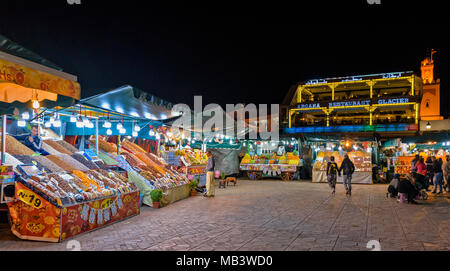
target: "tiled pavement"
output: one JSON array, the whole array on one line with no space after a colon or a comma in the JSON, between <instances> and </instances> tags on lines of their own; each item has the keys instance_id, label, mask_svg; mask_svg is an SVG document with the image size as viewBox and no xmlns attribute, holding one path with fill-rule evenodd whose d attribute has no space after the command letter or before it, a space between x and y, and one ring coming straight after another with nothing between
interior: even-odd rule
<instances>
[{"instance_id":1,"label":"tiled pavement","mask_svg":"<svg viewBox=\"0 0 450 271\"><path fill-rule=\"evenodd\" d=\"M327 184L319 184L308 182L256 181L239 180L238 185L216 190L215 198L191 197L158 210L143 206L141 215L77 237L82 250L192 250L196 251L211 250L340 250L366 250L368 240L379 240L382 250L450 250L450 217L449 200L445 193L443 197L432 198L420 205L399 204L394 200L385 198L386 185L354 185L352 198L345 196L342 185L338 185L336 196L331 196ZM18 239L10 232L8 225L0 224L0 250L67 250L67 241L59 244L24 241Z\"/></svg>"}]
</instances>

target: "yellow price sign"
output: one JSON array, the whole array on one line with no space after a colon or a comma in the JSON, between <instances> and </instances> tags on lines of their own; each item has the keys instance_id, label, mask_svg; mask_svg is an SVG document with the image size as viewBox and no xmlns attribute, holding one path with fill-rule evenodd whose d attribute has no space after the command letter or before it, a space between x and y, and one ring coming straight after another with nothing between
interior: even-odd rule
<instances>
[{"instance_id":1,"label":"yellow price sign","mask_svg":"<svg viewBox=\"0 0 450 271\"><path fill-rule=\"evenodd\" d=\"M106 209L110 207L113 204L114 200L112 199L106 199L102 201L101 206L102 209Z\"/></svg>"},{"instance_id":2,"label":"yellow price sign","mask_svg":"<svg viewBox=\"0 0 450 271\"><path fill-rule=\"evenodd\" d=\"M43 200L35 193L29 190L21 189L17 191L17 197L22 201L27 204L35 208L41 208L43 204Z\"/></svg>"}]
</instances>

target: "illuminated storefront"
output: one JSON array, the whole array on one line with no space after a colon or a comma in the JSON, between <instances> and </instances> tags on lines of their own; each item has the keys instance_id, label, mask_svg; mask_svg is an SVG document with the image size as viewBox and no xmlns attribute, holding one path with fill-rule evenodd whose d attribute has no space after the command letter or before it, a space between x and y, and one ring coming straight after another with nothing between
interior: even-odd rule
<instances>
[{"instance_id":1,"label":"illuminated storefront","mask_svg":"<svg viewBox=\"0 0 450 271\"><path fill-rule=\"evenodd\" d=\"M420 107L422 92L422 79L411 72L389 73L313 80L298 84L296 91L286 113L288 127L283 130L288 134L313 133L402 133L414 133L418 130Z\"/></svg>"}]
</instances>

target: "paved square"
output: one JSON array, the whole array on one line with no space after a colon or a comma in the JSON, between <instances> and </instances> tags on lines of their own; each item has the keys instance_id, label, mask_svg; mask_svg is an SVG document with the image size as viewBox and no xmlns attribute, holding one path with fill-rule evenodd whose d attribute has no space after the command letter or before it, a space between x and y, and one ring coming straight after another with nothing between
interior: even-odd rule
<instances>
[{"instance_id":1,"label":"paved square","mask_svg":"<svg viewBox=\"0 0 450 271\"><path fill-rule=\"evenodd\" d=\"M346 197L342 183L338 185L336 196L331 196L328 185L308 182L260 181L239 180L237 186L230 186L225 189L217 189L215 198L191 197L158 210L143 206L140 215L95 231L75 237L81 244L81 250L192 250L196 251L259 250L366 250L368 240L379 240L382 250L450 250L450 217L449 200L447 196L433 197L419 205L399 204L393 199L385 198L386 185L354 185L352 198ZM25 241L20 240L11 233L7 224L0 224L0 250L67 250L67 241L59 244Z\"/></svg>"}]
</instances>

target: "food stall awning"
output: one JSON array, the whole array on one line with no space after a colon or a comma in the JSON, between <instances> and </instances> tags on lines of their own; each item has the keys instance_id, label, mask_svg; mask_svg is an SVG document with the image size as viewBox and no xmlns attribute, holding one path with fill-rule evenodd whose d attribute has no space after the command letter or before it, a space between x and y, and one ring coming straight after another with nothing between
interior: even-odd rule
<instances>
[{"instance_id":1,"label":"food stall awning","mask_svg":"<svg viewBox=\"0 0 450 271\"><path fill-rule=\"evenodd\" d=\"M129 85L125 85L116 89L81 100L80 104L109 111L114 111L123 114L135 117L139 119L162 120L171 119L180 115L172 112L173 104L141 90Z\"/></svg>"},{"instance_id":2,"label":"food stall awning","mask_svg":"<svg viewBox=\"0 0 450 271\"><path fill-rule=\"evenodd\" d=\"M194 112L189 115L184 115L177 119L167 123L167 125L189 131L193 133L193 137L198 138L202 135L205 140L209 140L213 138L218 134L225 135L229 135L233 137L243 138L253 128L247 122L244 127L240 127L236 121L231 116L234 114L226 112L219 106L200 112ZM214 131L207 129L212 127ZM217 123L213 124L217 119Z\"/></svg>"},{"instance_id":3,"label":"food stall awning","mask_svg":"<svg viewBox=\"0 0 450 271\"><path fill-rule=\"evenodd\" d=\"M425 133L422 135L402 138L402 143L408 143L417 144L424 143L435 142L437 143L450 141L450 133L448 132L439 132L437 133Z\"/></svg>"},{"instance_id":4,"label":"food stall awning","mask_svg":"<svg viewBox=\"0 0 450 271\"><path fill-rule=\"evenodd\" d=\"M4 37L0 35L0 114L13 114L16 109L20 111L31 108L31 101L37 100L42 108L51 108L55 106L69 106L75 104L75 101L80 99L81 89L76 76L64 72L59 67Z\"/></svg>"},{"instance_id":5,"label":"food stall awning","mask_svg":"<svg viewBox=\"0 0 450 271\"><path fill-rule=\"evenodd\" d=\"M62 71L63 69L50 61L46 59L16 43L12 41L6 37L0 34L0 51L2 51L8 54L16 56L48 67L57 70Z\"/></svg>"}]
</instances>

